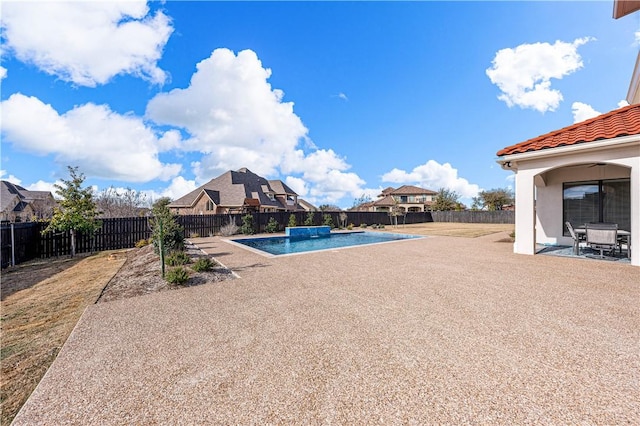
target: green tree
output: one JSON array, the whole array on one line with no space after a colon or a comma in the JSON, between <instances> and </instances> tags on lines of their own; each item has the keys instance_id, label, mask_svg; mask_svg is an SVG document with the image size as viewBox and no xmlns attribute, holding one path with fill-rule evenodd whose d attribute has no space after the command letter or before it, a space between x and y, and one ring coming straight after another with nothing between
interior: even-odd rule
<instances>
[{"instance_id":1,"label":"green tree","mask_svg":"<svg viewBox=\"0 0 640 426\"><path fill-rule=\"evenodd\" d=\"M273 233L277 232L279 228L279 224L275 219L274 217L270 217L269 221L265 227L265 231L268 233Z\"/></svg>"},{"instance_id":2,"label":"green tree","mask_svg":"<svg viewBox=\"0 0 640 426\"><path fill-rule=\"evenodd\" d=\"M242 225L240 229L241 233L247 235L255 234L253 217L251 214L247 214L242 217Z\"/></svg>"},{"instance_id":3,"label":"green tree","mask_svg":"<svg viewBox=\"0 0 640 426\"><path fill-rule=\"evenodd\" d=\"M332 204L323 204L318 207L318 208L321 212L336 211L341 211L341 209L339 206Z\"/></svg>"},{"instance_id":4,"label":"green tree","mask_svg":"<svg viewBox=\"0 0 640 426\"><path fill-rule=\"evenodd\" d=\"M485 208L490 211L501 210L504 205L514 204L514 196L512 191L508 189L504 188L499 188L480 192L477 197L480 208ZM474 197L474 203L476 201Z\"/></svg>"},{"instance_id":5,"label":"green tree","mask_svg":"<svg viewBox=\"0 0 640 426\"><path fill-rule=\"evenodd\" d=\"M69 180L62 180L62 184L55 184L56 192L60 199L57 206L54 208L54 212L50 222L43 232L55 231L70 232L71 242L71 257L75 256L76 252L76 242L77 232L87 232L93 234L100 228L101 224L97 219L98 213L93 197L93 191L91 187L82 188L85 179L85 175L79 172L77 167L68 166L70 176Z\"/></svg>"},{"instance_id":6,"label":"green tree","mask_svg":"<svg viewBox=\"0 0 640 426\"><path fill-rule=\"evenodd\" d=\"M315 217L315 212L313 211L309 211L305 220L304 223L305 226L312 226L314 225Z\"/></svg>"},{"instance_id":7,"label":"green tree","mask_svg":"<svg viewBox=\"0 0 640 426\"><path fill-rule=\"evenodd\" d=\"M443 211L454 210L459 209L460 204L459 201L460 195L454 191L444 188L440 188L438 191L432 206L432 210L437 211Z\"/></svg>"},{"instance_id":8,"label":"green tree","mask_svg":"<svg viewBox=\"0 0 640 426\"><path fill-rule=\"evenodd\" d=\"M331 228L335 227L334 226L333 218L329 213L323 215L323 224L324 226L328 226Z\"/></svg>"},{"instance_id":9,"label":"green tree","mask_svg":"<svg viewBox=\"0 0 640 426\"><path fill-rule=\"evenodd\" d=\"M296 227L297 225L296 217L295 214L290 214L288 223L288 227Z\"/></svg>"},{"instance_id":10,"label":"green tree","mask_svg":"<svg viewBox=\"0 0 640 426\"><path fill-rule=\"evenodd\" d=\"M152 237L156 253L160 256L162 276L165 277L165 254L173 250L182 250L184 246L183 228L175 221L175 216L170 210L168 206L172 200L167 197L162 197L155 202L152 207L152 217L150 220L150 224L152 231Z\"/></svg>"}]
</instances>

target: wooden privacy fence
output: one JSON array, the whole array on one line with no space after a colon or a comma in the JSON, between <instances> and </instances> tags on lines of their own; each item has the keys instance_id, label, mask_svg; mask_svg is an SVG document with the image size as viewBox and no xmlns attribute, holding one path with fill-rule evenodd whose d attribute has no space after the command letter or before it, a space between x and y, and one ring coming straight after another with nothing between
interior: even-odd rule
<instances>
[{"instance_id":1,"label":"wooden privacy fence","mask_svg":"<svg viewBox=\"0 0 640 426\"><path fill-rule=\"evenodd\" d=\"M431 212L434 222L470 223L485 223L508 224L515 224L515 211L499 210L501 211L477 211L469 210L467 211L437 211Z\"/></svg>"},{"instance_id":2,"label":"wooden privacy fence","mask_svg":"<svg viewBox=\"0 0 640 426\"><path fill-rule=\"evenodd\" d=\"M3 268L15 264L38 258L46 258L69 255L71 243L69 233L41 233L47 226L47 222L29 222L10 224L4 222L0 228L1 258ZM151 229L148 217L131 217L101 219L101 228L94 234L78 233L76 239L76 253L132 248L139 240L151 238ZM514 211L483 212L462 211L464 212L414 212L398 217L398 224L407 224L431 222L505 223L514 223ZM222 227L230 223L241 226L243 214L231 215L193 215L176 217L178 223L183 227L185 238L199 236L204 237L219 234ZM377 212L338 211L334 212L315 212L313 219L313 226L323 225L325 214L330 216L335 227L341 225L341 215L346 215L345 225L352 224L357 227L363 224L392 224L393 219L387 212ZM271 213L252 213L255 232L263 232L271 217L279 224L279 230L284 230L293 214L299 227L304 225L309 214L305 212L275 212Z\"/></svg>"}]
</instances>

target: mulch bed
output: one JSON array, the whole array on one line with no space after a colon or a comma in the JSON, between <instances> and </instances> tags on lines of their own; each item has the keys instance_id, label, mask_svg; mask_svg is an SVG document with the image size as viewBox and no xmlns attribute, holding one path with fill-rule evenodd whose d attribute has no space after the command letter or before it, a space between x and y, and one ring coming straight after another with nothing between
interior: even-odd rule
<instances>
[{"instance_id":1,"label":"mulch bed","mask_svg":"<svg viewBox=\"0 0 640 426\"><path fill-rule=\"evenodd\" d=\"M162 278L161 271L160 258L154 251L153 245L148 245L144 247L132 249L126 252L127 258L123 266L109 282L96 303L106 302L149 294L162 291L174 290L192 286L219 282L235 278L234 274L226 268L219 265L209 272L196 272L190 269L190 279L183 285L172 285ZM185 250L193 262L202 257L208 256L195 246L187 242ZM166 272L171 267L166 266Z\"/></svg>"}]
</instances>

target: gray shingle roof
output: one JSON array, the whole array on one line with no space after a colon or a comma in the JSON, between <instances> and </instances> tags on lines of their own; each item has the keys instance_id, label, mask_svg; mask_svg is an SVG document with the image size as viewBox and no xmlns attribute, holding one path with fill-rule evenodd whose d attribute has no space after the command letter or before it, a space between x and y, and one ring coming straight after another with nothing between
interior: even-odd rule
<instances>
[{"instance_id":1,"label":"gray shingle roof","mask_svg":"<svg viewBox=\"0 0 640 426\"><path fill-rule=\"evenodd\" d=\"M285 208L277 199L271 200L266 193L281 194L288 194L297 195L293 190L280 181L269 181L245 168L235 171L228 171L210 181L171 203L169 207L191 207L203 191L207 191L207 195L218 205L228 207L242 207L245 203L245 199L258 199L261 206L270 206L276 208ZM276 189L270 184L273 182Z\"/></svg>"},{"instance_id":2,"label":"gray shingle roof","mask_svg":"<svg viewBox=\"0 0 640 426\"><path fill-rule=\"evenodd\" d=\"M22 211L26 205L36 200L45 200L53 197L49 191L29 191L19 185L14 184L8 181L2 180L0 183L0 211L5 211L10 205L14 204L15 197L17 197L21 200L16 204L14 211Z\"/></svg>"}]
</instances>

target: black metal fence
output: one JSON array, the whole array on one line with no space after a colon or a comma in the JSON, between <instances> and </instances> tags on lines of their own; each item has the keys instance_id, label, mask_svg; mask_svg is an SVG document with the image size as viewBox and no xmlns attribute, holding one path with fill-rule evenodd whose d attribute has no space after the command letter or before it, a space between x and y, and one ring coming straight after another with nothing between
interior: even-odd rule
<instances>
[{"instance_id":1,"label":"black metal fence","mask_svg":"<svg viewBox=\"0 0 640 426\"><path fill-rule=\"evenodd\" d=\"M70 233L42 233L48 223L40 222L9 224L4 222L0 228L1 261L3 267L39 258L46 258L69 255L71 250ZM131 217L102 219L100 229L94 234L84 234L79 232L76 237L76 253L132 248L139 240L151 238L151 229L148 217ZM408 224L432 222L502 223L514 223L514 211L488 212L465 212L413 212L397 218L399 224ZM185 237L218 235L222 227L230 223L241 226L243 214L231 215L201 215L177 216L177 221L183 228ZM330 216L334 226L347 225L351 224L356 227L375 224L392 224L393 219L387 212L368 212L347 211L343 212L315 212L311 224L315 226L324 224L326 214ZM309 217L307 212L276 212L272 213L252 213L255 232L263 232L272 217L279 225L279 231L289 224L290 216L294 215L297 226L303 226Z\"/></svg>"}]
</instances>

